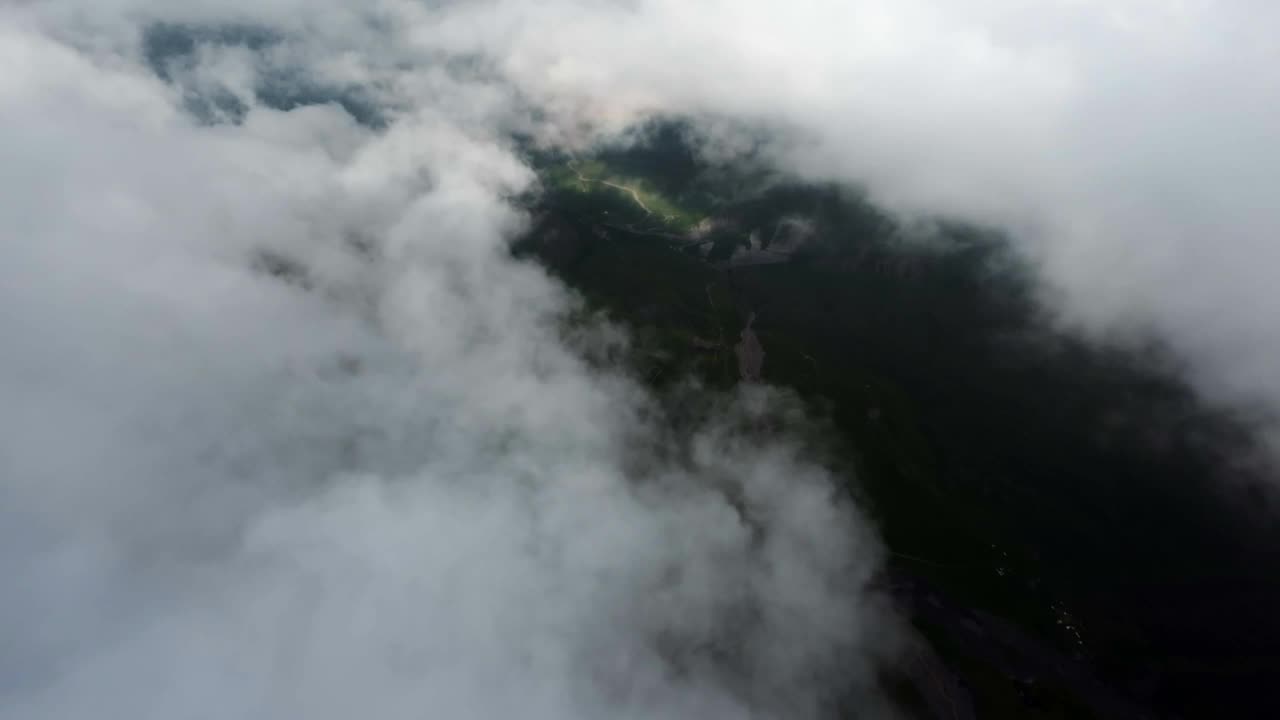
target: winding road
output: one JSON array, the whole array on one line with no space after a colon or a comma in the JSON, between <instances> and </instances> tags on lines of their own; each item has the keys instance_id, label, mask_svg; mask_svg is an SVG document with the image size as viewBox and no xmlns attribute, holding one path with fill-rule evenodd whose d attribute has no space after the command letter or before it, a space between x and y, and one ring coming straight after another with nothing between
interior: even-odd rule
<instances>
[{"instance_id":1,"label":"winding road","mask_svg":"<svg viewBox=\"0 0 1280 720\"><path fill-rule=\"evenodd\" d=\"M652 215L653 211L646 206L635 189L630 187L605 180L590 178L582 174L577 168L573 161L569 161L568 166L575 174L578 180L584 184L594 182L614 188L628 193L639 207L648 215Z\"/></svg>"}]
</instances>

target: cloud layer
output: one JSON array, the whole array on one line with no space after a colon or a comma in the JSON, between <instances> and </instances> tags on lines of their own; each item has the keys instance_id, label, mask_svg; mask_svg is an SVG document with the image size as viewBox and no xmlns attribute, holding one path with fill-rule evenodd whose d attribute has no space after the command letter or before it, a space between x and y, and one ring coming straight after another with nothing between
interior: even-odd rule
<instances>
[{"instance_id":1,"label":"cloud layer","mask_svg":"<svg viewBox=\"0 0 1280 720\"><path fill-rule=\"evenodd\" d=\"M1280 341L1273 319L1280 308L1272 277L1280 234L1280 211L1271 199L1280 166L1280 90L1270 70L1280 59L1275 3L1229 0L1168 3L1148 0L1029 2L1019 0L800 2L794 3L645 0L634 3L484 3L449 5L412 31L418 44L486 55L539 104L610 127L649 110L731 115L790 128L806 140L779 150L780 160L802 175L862 182L881 203L908 214L947 215L1004 228L1041 271L1048 306L1068 325L1106 339L1137 332L1155 334L1189 362L1193 380L1212 400L1280 408L1280 379L1273 363Z\"/></svg>"},{"instance_id":2,"label":"cloud layer","mask_svg":"<svg viewBox=\"0 0 1280 720\"><path fill-rule=\"evenodd\" d=\"M876 566L875 542L824 471L786 441L746 442L729 426L775 408L777 399L743 396L722 425L698 429L671 458L650 450L666 438L646 395L622 374L587 370L557 330L574 298L535 268L510 261L504 247L524 221L507 200L534 182L506 143L509 130L529 130L552 142L588 142L655 111L742 119L786 130L775 159L800 175L864 183L879 202L904 213L945 214L1006 228L1042 274L1045 300L1065 323L1101 337L1151 331L1187 360L1190 376L1210 399L1280 409L1278 296L1272 289L1280 214L1270 197L1280 165L1277 7L1265 1L794 0L445 2L54 0L17 4L0 13L0 107L0 330L6 339L0 371L0 571L7 579L0 619L0 708L18 717L215 715L240 717L461 716L709 716L817 714L839 689L873 709L871 662L884 616L860 589ZM199 33L189 45L154 33L165 25Z\"/></svg>"},{"instance_id":3,"label":"cloud layer","mask_svg":"<svg viewBox=\"0 0 1280 720\"><path fill-rule=\"evenodd\" d=\"M379 129L357 123L338 103L275 110L246 93L238 118L192 112L191 98L240 93L267 75L301 67L316 87L342 87L340 30L359 15L317 10L315 29L291 15L225 18L280 32L260 49L244 47L243 26L96 6L79 16L56 4L36 14L7 11L0 26L0 104L3 259L0 263L0 325L8 350L0 356L0 573L6 578L0 621L0 709L8 717L318 717L650 717L813 716L850 700L875 712L874 672L887 616L863 587L877 566L878 546L831 476L782 436L763 441L749 430L786 403L759 389L727 402L722 419L673 440L653 402L622 373L589 369L562 340L561 323L574 298L534 267L510 260L505 245L525 221L507 200L534 180L502 139L513 100L464 70L378 73L370 91L392 120ZM142 50L149 22L197 20L220 28L163 82ZM388 55L372 44L350 71L362 75ZM587 335L611 343L603 326Z\"/></svg>"}]
</instances>

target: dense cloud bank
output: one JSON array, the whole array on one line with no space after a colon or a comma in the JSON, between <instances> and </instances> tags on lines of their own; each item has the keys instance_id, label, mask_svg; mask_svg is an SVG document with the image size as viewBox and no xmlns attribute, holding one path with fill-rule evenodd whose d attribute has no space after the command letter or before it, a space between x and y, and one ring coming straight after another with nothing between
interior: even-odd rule
<instances>
[{"instance_id":1,"label":"dense cloud bank","mask_svg":"<svg viewBox=\"0 0 1280 720\"><path fill-rule=\"evenodd\" d=\"M639 112L655 110L730 116L787 129L790 139L775 150L780 163L807 176L862 182L880 203L908 214L946 215L1006 229L1040 272L1047 309L1066 326L1112 343L1155 336L1188 363L1189 377L1209 399L1275 412L1280 405L1280 375L1274 360L1280 347L1273 274L1280 257L1280 209L1271 198L1280 179L1280 88L1272 69L1280 63L1280 6L1263 0L1082 0L1031 3L1023 0L802 0L798 2L645 0L633 3L511 2L448 4L408 31L416 45L485 57L525 94L561 117L616 128Z\"/></svg>"},{"instance_id":2,"label":"dense cloud bank","mask_svg":"<svg viewBox=\"0 0 1280 720\"><path fill-rule=\"evenodd\" d=\"M559 144L583 143L655 111L734 118L786 130L775 159L798 174L864 183L878 201L905 213L940 213L1008 228L1042 272L1046 300L1065 322L1102 337L1152 331L1188 361L1192 379L1214 400L1280 405L1274 281L1280 213L1270 197L1278 164L1277 8L1270 2L815 1L439 2L53 0L0 10L0 334L0 574L0 708L6 716L420 717L424 712L469 717L816 715L839 692L876 711L869 665L882 647L883 614L861 588L877 565L876 543L825 472L784 439L746 441L733 426L773 407L767 396L747 392L726 420L694 431L681 453L650 453L665 438L651 400L621 372L591 370L561 341L560 322L575 300L536 268L510 260L505 244L526 222L509 201L535 181L508 144L516 130Z\"/></svg>"},{"instance_id":3,"label":"dense cloud bank","mask_svg":"<svg viewBox=\"0 0 1280 720\"><path fill-rule=\"evenodd\" d=\"M1025 0L801 0L781 6L767 0L640 0L636 2L485 0L455 2L299 0L167 3L156 0L54 1L41 6L42 26L95 51L136 50L136 35L157 22L196 24L241 38L202 45L197 62L170 69L187 92L220 93L232 114L254 99L289 103L326 97L374 125L416 108L448 102L455 117L569 143L583 143L653 112L732 118L779 130L775 159L798 174L863 183L878 202L904 213L949 216L1004 228L1041 272L1045 306L1065 325L1110 342L1155 336L1188 363L1190 377L1208 398L1273 414L1280 405L1280 379L1272 361L1280 342L1273 319L1280 307L1271 281L1280 211L1270 199L1280 165L1280 88L1269 69L1280 63L1280 8L1264 0L1060 0L1032 3Z\"/></svg>"},{"instance_id":4,"label":"dense cloud bank","mask_svg":"<svg viewBox=\"0 0 1280 720\"><path fill-rule=\"evenodd\" d=\"M673 439L655 405L622 371L591 369L563 339L563 320L575 299L535 267L511 260L506 244L527 222L509 201L534 181L503 138L514 105L467 69L385 68L372 80L339 76L350 51L355 65L392 59L345 14L164 16L54 3L33 13L10 9L0 16L0 177L6 202L0 204L0 397L0 715L16 718L119 717L706 717L822 715L838 701L878 712L873 664L886 645L887 616L864 587L878 564L879 547L834 478L783 436L751 431L786 406L764 389L745 391L716 419ZM299 87L360 100L386 117L361 124L342 102L284 102ZM578 342L626 342L606 326L585 327Z\"/></svg>"}]
</instances>

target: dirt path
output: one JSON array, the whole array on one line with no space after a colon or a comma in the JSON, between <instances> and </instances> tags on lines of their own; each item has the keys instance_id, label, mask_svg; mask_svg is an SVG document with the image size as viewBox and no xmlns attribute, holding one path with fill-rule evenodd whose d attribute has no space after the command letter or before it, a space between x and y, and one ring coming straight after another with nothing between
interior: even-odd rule
<instances>
[{"instance_id":1,"label":"dirt path","mask_svg":"<svg viewBox=\"0 0 1280 720\"><path fill-rule=\"evenodd\" d=\"M644 204L636 190L632 188L607 181L599 180L600 183L629 193L638 206L648 214L653 215L652 211Z\"/></svg>"},{"instance_id":2,"label":"dirt path","mask_svg":"<svg viewBox=\"0 0 1280 720\"><path fill-rule=\"evenodd\" d=\"M629 194L637 205L648 215L653 215L652 210L646 206L635 189L605 180L595 179L586 177L579 171L574 163L571 160L568 164L569 168L574 172L580 182L585 183L596 182L625 192Z\"/></svg>"}]
</instances>

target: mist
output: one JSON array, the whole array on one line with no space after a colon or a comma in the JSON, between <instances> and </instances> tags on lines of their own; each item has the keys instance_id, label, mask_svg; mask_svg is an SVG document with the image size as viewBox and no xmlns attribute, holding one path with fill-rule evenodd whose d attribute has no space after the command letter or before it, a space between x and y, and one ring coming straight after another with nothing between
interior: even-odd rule
<instances>
[{"instance_id":1,"label":"mist","mask_svg":"<svg viewBox=\"0 0 1280 720\"><path fill-rule=\"evenodd\" d=\"M563 119L555 127L617 129L648 113L681 113L709 118L707 134L715 137L715 117L747 120L774 131L772 155L778 165L811 180L841 180L865 187L874 201L906 218L953 218L1000 229L1037 274L1045 313L1057 327L1108 344L1165 343L1205 400L1273 418L1280 405L1280 380L1272 360L1280 346L1271 268L1276 265L1280 212L1270 198L1280 164L1280 90L1270 69L1280 60L1279 17L1275 3L1229 0L1170 3L1147 0L1032 2L1018 0L801 2L792 3L649 0L635 3L507 2L446 5L411 30L417 45L487 56L517 87Z\"/></svg>"},{"instance_id":2,"label":"mist","mask_svg":"<svg viewBox=\"0 0 1280 720\"><path fill-rule=\"evenodd\" d=\"M837 479L785 433L751 430L795 405L772 390L745 387L712 419L675 437L656 404L622 369L585 362L582 347L625 344L625 335L602 321L577 326L571 347L564 324L581 302L535 266L512 260L506 245L528 222L511 201L535 181L504 138L514 101L445 72L401 91L389 80L369 98L390 120L362 125L337 101L276 110L247 93L239 106L222 95L269 72L340 59L323 34L299 25L237 25L166 68L168 83L144 54L146 30L159 20L94 6L82 15L6 10L0 38L0 126L3 130L0 393L6 400L0 419L0 715L17 718L114 717L659 717L820 716L842 702L882 712L874 668L893 646L892 616L867 585L879 565L879 543ZM236 33L268 38L257 58ZM328 89L334 82L322 73L297 80Z\"/></svg>"},{"instance_id":3,"label":"mist","mask_svg":"<svg viewBox=\"0 0 1280 720\"><path fill-rule=\"evenodd\" d=\"M714 419L674 437L657 402L621 367L585 362L582 347L627 346L625 331L593 319L567 341L564 325L583 303L535 265L511 259L507 243L529 225L514 199L538 186L510 140L515 132L564 148L587 147L655 114L695 117L719 151L732 152L726 117L770 130L769 159L800 178L856 184L901 217L955 218L1001 229L1035 270L1049 320L1104 344L1157 337L1207 401L1272 414L1280 409L1274 281L1280 214L1270 197L1280 162L1277 8L1261 1L841 1L440 2L54 0L0 9L0 273L0 575L0 714L15 717L481 717L809 717L851 704L870 717L889 713L875 674L900 640L892 614L868 585L883 562L874 531L833 473L794 435L756 430L774 415L804 416L782 391L744 386Z\"/></svg>"}]
</instances>

